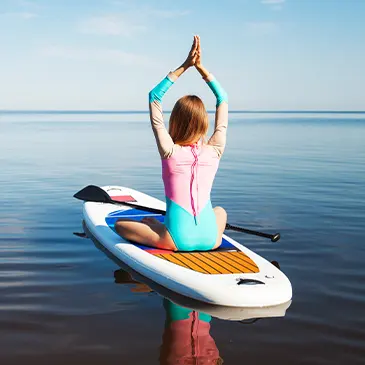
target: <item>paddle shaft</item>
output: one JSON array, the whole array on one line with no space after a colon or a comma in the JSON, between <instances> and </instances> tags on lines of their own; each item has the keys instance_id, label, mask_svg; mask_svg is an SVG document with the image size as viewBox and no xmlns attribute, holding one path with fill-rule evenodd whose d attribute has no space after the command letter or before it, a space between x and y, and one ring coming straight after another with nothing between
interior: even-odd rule
<instances>
[{"instance_id":1,"label":"paddle shaft","mask_svg":"<svg viewBox=\"0 0 365 365\"><path fill-rule=\"evenodd\" d=\"M75 194L74 195L75 198L85 201L89 201L107 203L127 206L135 209L142 210L148 212L157 214L166 215L166 211L164 210L139 205L128 202L123 202L112 199L107 192L99 187L93 185L89 185ZM233 226L227 223L225 229L228 230L232 230L244 233L258 236L271 239L272 242L277 242L280 238L280 233L270 234L252 230L246 229L241 227Z\"/></svg>"},{"instance_id":2,"label":"paddle shaft","mask_svg":"<svg viewBox=\"0 0 365 365\"><path fill-rule=\"evenodd\" d=\"M227 223L225 229L226 230L231 230L240 232L248 234L271 239L272 242L277 242L280 238L280 234L278 233L274 234L270 234L240 227L231 225L232 224ZM166 214L166 211L148 207L145 207L131 203L125 202L127 203L124 203L113 201L113 203L126 205L133 208L146 211L153 213L164 215Z\"/></svg>"},{"instance_id":3,"label":"paddle shaft","mask_svg":"<svg viewBox=\"0 0 365 365\"><path fill-rule=\"evenodd\" d=\"M232 224L227 223L226 226L226 230L231 230L249 234L267 238L271 239L272 242L277 242L280 238L280 234L278 233L274 234L270 234L262 232L247 229L240 227L230 225Z\"/></svg>"},{"instance_id":4,"label":"paddle shaft","mask_svg":"<svg viewBox=\"0 0 365 365\"><path fill-rule=\"evenodd\" d=\"M227 230L231 230L253 235L271 239L272 242L277 242L280 238L280 237L279 233L274 234L270 234L253 230L246 229L241 227L234 226L228 223L227 222L225 229ZM146 207L126 202L121 202L113 201L113 204L120 204L129 206L139 210L142 210L157 214L166 215L166 211L149 207Z\"/></svg>"},{"instance_id":5,"label":"paddle shaft","mask_svg":"<svg viewBox=\"0 0 365 365\"><path fill-rule=\"evenodd\" d=\"M111 199L111 201L110 203L119 205L123 205L131 207L135 209L146 211L152 213L164 215L166 215L166 212L167 211L154 208L143 206L127 202L119 202Z\"/></svg>"}]
</instances>

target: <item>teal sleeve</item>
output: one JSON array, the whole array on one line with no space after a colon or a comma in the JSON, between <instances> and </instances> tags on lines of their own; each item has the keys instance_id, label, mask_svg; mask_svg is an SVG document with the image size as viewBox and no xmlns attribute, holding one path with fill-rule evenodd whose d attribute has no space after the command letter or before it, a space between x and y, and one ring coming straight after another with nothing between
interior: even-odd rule
<instances>
[{"instance_id":1,"label":"teal sleeve","mask_svg":"<svg viewBox=\"0 0 365 365\"><path fill-rule=\"evenodd\" d=\"M217 107L224 101L228 103L228 95L224 89L222 87L218 81L214 79L215 80L210 81L207 83L210 88L216 97L217 101L216 103L216 107Z\"/></svg>"},{"instance_id":2,"label":"teal sleeve","mask_svg":"<svg viewBox=\"0 0 365 365\"><path fill-rule=\"evenodd\" d=\"M164 95L173 84L174 82L169 79L170 78L166 76L161 82L150 91L149 96L149 102L152 103L157 100L160 104L162 101L162 99Z\"/></svg>"}]
</instances>

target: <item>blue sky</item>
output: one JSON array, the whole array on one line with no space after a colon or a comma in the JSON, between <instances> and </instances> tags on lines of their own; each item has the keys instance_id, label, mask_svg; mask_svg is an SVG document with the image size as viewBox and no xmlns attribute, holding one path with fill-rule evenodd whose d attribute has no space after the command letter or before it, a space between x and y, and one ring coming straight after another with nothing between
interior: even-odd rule
<instances>
[{"instance_id":1,"label":"blue sky","mask_svg":"<svg viewBox=\"0 0 365 365\"><path fill-rule=\"evenodd\" d=\"M365 0L214 0L156 1L128 0L124 1L100 0L0 0L0 109L48 109L147 110L147 92L170 70L178 66L184 59L190 47L193 34L200 34L203 50L203 63L217 78L229 93L231 110L365 110ZM193 68L180 79L166 97L165 108L170 109L177 98L189 92L202 96L208 108L214 107L214 98Z\"/></svg>"}]
</instances>

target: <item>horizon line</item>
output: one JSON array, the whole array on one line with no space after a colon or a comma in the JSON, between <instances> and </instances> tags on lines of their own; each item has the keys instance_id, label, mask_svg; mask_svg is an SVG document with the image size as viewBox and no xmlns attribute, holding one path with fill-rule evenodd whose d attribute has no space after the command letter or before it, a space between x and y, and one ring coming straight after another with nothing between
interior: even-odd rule
<instances>
[{"instance_id":1,"label":"horizon line","mask_svg":"<svg viewBox=\"0 0 365 365\"><path fill-rule=\"evenodd\" d=\"M72 109L66 110L48 109L37 109L33 110L23 109L3 109L5 110L0 109L0 114L19 114L23 113L34 114L57 114L55 113L64 114L149 114L149 110L100 110ZM229 110L229 113L238 114L238 113L247 114L291 114L337 114L365 114L365 110ZM207 110L208 113L215 113L215 110ZM164 113L171 113L171 110L165 110Z\"/></svg>"}]
</instances>

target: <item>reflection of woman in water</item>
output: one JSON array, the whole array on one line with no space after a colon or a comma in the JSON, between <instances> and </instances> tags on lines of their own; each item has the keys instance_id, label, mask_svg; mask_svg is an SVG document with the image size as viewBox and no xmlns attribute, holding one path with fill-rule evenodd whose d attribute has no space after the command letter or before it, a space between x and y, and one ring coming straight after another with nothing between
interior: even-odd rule
<instances>
[{"instance_id":1,"label":"reflection of woman in water","mask_svg":"<svg viewBox=\"0 0 365 365\"><path fill-rule=\"evenodd\" d=\"M219 352L214 340L210 334L210 326L211 316L182 307L164 298L163 303L165 309L166 317L162 344L160 350L160 365L219 365L223 364L223 360L219 356ZM130 274L121 269L114 272L115 283L135 283L136 287L131 289L134 292L150 292L151 290L147 285L139 283L132 278Z\"/></svg>"},{"instance_id":2,"label":"reflection of woman in water","mask_svg":"<svg viewBox=\"0 0 365 365\"><path fill-rule=\"evenodd\" d=\"M163 341L160 352L160 365L195 364L203 365L214 364L222 364L223 360L219 357L219 353L214 340L210 334L210 326L211 316L188 309L177 305L165 298L164 299L164 306L166 313L165 329L163 336Z\"/></svg>"}]
</instances>

